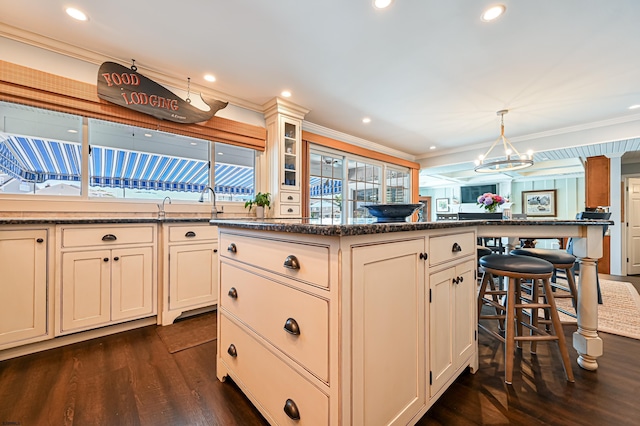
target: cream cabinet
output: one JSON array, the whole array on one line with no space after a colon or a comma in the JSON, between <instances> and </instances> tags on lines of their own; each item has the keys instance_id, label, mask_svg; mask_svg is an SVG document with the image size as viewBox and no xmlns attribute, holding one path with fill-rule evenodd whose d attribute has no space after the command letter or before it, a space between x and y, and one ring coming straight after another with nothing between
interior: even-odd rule
<instances>
[{"instance_id":1,"label":"cream cabinet","mask_svg":"<svg viewBox=\"0 0 640 426\"><path fill-rule=\"evenodd\" d=\"M188 311L213 306L217 303L218 293L218 260L217 227L211 226L207 223L186 223L170 224L162 224L162 245L161 260L162 264L161 307L159 319L159 324L166 325L171 324L179 316Z\"/></svg>"},{"instance_id":2,"label":"cream cabinet","mask_svg":"<svg viewBox=\"0 0 640 426\"><path fill-rule=\"evenodd\" d=\"M384 424L406 425L426 404L426 352L427 346L425 328L425 267L424 256L425 238L418 238L406 241L384 243L353 248L352 253L352 327L352 375L353 379L352 416L354 425Z\"/></svg>"},{"instance_id":3,"label":"cream cabinet","mask_svg":"<svg viewBox=\"0 0 640 426\"><path fill-rule=\"evenodd\" d=\"M14 227L1 227L0 232L0 350L53 338L51 318L52 306L48 297L49 293L48 258L50 243L50 228Z\"/></svg>"},{"instance_id":4,"label":"cream cabinet","mask_svg":"<svg viewBox=\"0 0 640 426\"><path fill-rule=\"evenodd\" d=\"M218 314L218 349L217 374L220 381L230 375L260 410L271 424L290 424L327 425L329 421L330 364L329 357L329 300L328 265L330 248L326 244L264 235L256 236L220 232L220 295Z\"/></svg>"},{"instance_id":5,"label":"cream cabinet","mask_svg":"<svg viewBox=\"0 0 640 426\"><path fill-rule=\"evenodd\" d=\"M276 98L265 105L265 118L267 129L267 150L270 154L269 162L272 170L271 174L274 178L270 189L274 214L280 217L301 217L302 213L301 196L302 160L302 118L309 111L281 98Z\"/></svg>"},{"instance_id":6,"label":"cream cabinet","mask_svg":"<svg viewBox=\"0 0 640 426\"><path fill-rule=\"evenodd\" d=\"M60 319L56 329L56 334L61 335L155 315L157 310L156 281L156 225L130 225L93 226L89 225L59 225L57 232L60 243L58 255L60 259L59 292Z\"/></svg>"},{"instance_id":7,"label":"cream cabinet","mask_svg":"<svg viewBox=\"0 0 640 426\"><path fill-rule=\"evenodd\" d=\"M446 229L364 235L310 235L292 232L275 232L227 227L220 224L220 278L217 375L220 380L231 377L271 424L374 425L400 425L415 424L451 383L467 366L477 370L477 343L475 339L474 267L475 263L475 231ZM430 373L437 376L430 386Z\"/></svg>"}]
</instances>

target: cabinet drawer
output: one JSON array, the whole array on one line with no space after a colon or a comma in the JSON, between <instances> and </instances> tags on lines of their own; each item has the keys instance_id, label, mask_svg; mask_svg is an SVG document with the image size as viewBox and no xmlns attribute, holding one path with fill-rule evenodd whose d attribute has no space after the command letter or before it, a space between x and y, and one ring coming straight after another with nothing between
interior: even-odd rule
<instances>
[{"instance_id":1,"label":"cabinet drawer","mask_svg":"<svg viewBox=\"0 0 640 426\"><path fill-rule=\"evenodd\" d=\"M312 245L287 241L273 240L262 238L256 238L232 234L222 233L220 237L219 252L221 256L233 259L291 278L325 288L329 287L329 247ZM291 269L284 266L285 261L292 258L289 256L295 256L299 269Z\"/></svg>"},{"instance_id":2,"label":"cabinet drawer","mask_svg":"<svg viewBox=\"0 0 640 426\"><path fill-rule=\"evenodd\" d=\"M204 240L213 240L217 239L217 227L209 225L193 226L195 225L181 225L177 226L169 226L169 242L201 241Z\"/></svg>"},{"instance_id":3,"label":"cabinet drawer","mask_svg":"<svg viewBox=\"0 0 640 426\"><path fill-rule=\"evenodd\" d=\"M133 227L113 226L85 227L62 228L62 248L92 246L149 243L154 243L155 229L153 225L142 225Z\"/></svg>"},{"instance_id":4,"label":"cabinet drawer","mask_svg":"<svg viewBox=\"0 0 640 426\"><path fill-rule=\"evenodd\" d=\"M284 191L280 193L280 202L283 203L299 203L300 201L300 193L296 192L286 192Z\"/></svg>"},{"instance_id":5,"label":"cabinet drawer","mask_svg":"<svg viewBox=\"0 0 640 426\"><path fill-rule=\"evenodd\" d=\"M221 305L240 319L259 334L325 382L328 382L328 305L327 301L255 274L230 264L221 262ZM290 329L295 326L300 332L296 336L285 329L285 325Z\"/></svg>"},{"instance_id":6,"label":"cabinet drawer","mask_svg":"<svg viewBox=\"0 0 640 426\"><path fill-rule=\"evenodd\" d=\"M300 205L290 204L281 204L280 207L280 216L287 216L294 215L299 216L301 210Z\"/></svg>"},{"instance_id":7,"label":"cabinet drawer","mask_svg":"<svg viewBox=\"0 0 640 426\"><path fill-rule=\"evenodd\" d=\"M222 312L219 316L220 323L219 350L220 356L230 372L232 377L244 391L251 395L257 405L267 412L266 416L270 423L281 425L328 425L329 403L328 397L317 387L288 366L285 362L261 344L247 331L236 324ZM288 399L293 401L298 409L300 420L294 421L283 411ZM237 354L232 356L229 352Z\"/></svg>"},{"instance_id":8,"label":"cabinet drawer","mask_svg":"<svg viewBox=\"0 0 640 426\"><path fill-rule=\"evenodd\" d=\"M472 232L461 233L429 238L429 257L430 265L434 265L451 260L463 257L475 253L476 245L475 234Z\"/></svg>"}]
</instances>

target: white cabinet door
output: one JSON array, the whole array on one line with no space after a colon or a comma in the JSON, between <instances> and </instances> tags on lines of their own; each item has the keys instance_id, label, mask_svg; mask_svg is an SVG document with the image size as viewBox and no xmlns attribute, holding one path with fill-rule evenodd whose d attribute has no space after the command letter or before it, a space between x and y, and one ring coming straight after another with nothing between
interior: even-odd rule
<instances>
[{"instance_id":1,"label":"white cabinet door","mask_svg":"<svg viewBox=\"0 0 640 426\"><path fill-rule=\"evenodd\" d=\"M111 320L116 321L153 314L155 310L153 291L152 271L154 266L153 251L151 247L119 249L112 250L111 274L112 293L111 298Z\"/></svg>"},{"instance_id":2,"label":"white cabinet door","mask_svg":"<svg viewBox=\"0 0 640 426\"><path fill-rule=\"evenodd\" d=\"M181 309L185 308L215 304L217 300L218 263L217 258L217 243L204 243L202 244L176 245L169 247L169 310Z\"/></svg>"},{"instance_id":3,"label":"white cabinet door","mask_svg":"<svg viewBox=\"0 0 640 426\"><path fill-rule=\"evenodd\" d=\"M469 356L473 353L475 345L475 328L474 324L475 314L475 282L473 273L475 265L475 261L471 260L430 275L429 315L430 343L430 363L431 389L430 396L435 395Z\"/></svg>"},{"instance_id":4,"label":"white cabinet door","mask_svg":"<svg viewBox=\"0 0 640 426\"><path fill-rule=\"evenodd\" d=\"M0 232L0 350L26 343L47 338L47 238L47 230L10 230Z\"/></svg>"},{"instance_id":5,"label":"white cabinet door","mask_svg":"<svg viewBox=\"0 0 640 426\"><path fill-rule=\"evenodd\" d=\"M61 332L104 324L110 322L110 302L111 280L110 275L112 259L110 250L94 250L96 251L68 252L62 254L62 280L61 284L62 298L62 321Z\"/></svg>"},{"instance_id":6,"label":"white cabinet door","mask_svg":"<svg viewBox=\"0 0 640 426\"><path fill-rule=\"evenodd\" d=\"M352 249L352 361L351 365L353 381L352 414L353 424L368 425L406 424L426 404L425 385L426 352L425 333L425 262L418 257L424 251L425 243L424 238L406 241L359 247Z\"/></svg>"}]
</instances>

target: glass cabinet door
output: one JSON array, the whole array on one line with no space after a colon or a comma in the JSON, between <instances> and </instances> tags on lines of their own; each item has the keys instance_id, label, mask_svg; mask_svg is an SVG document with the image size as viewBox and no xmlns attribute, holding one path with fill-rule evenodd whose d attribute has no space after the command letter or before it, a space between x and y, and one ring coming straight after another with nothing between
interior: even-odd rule
<instances>
[{"instance_id":1,"label":"glass cabinet door","mask_svg":"<svg viewBox=\"0 0 640 426\"><path fill-rule=\"evenodd\" d=\"M297 123L284 119L282 122L283 146L282 176L281 185L283 189L291 189L299 187L299 126Z\"/></svg>"}]
</instances>

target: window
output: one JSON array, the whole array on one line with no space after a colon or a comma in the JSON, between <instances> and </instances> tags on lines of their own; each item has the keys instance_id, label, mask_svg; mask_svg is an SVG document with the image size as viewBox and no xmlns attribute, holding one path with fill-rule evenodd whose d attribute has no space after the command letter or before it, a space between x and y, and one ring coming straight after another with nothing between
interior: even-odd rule
<instances>
[{"instance_id":1,"label":"window","mask_svg":"<svg viewBox=\"0 0 640 426\"><path fill-rule=\"evenodd\" d=\"M312 223L332 224L351 223L367 223L374 220L364 205L375 203L406 203L410 201L410 174L408 169L354 156L326 148L318 148L312 147L310 151L309 170L309 212Z\"/></svg>"},{"instance_id":2,"label":"window","mask_svg":"<svg viewBox=\"0 0 640 426\"><path fill-rule=\"evenodd\" d=\"M255 151L251 149L94 119L88 119L87 136L89 144L88 179L88 188L82 188L83 117L15 104L0 102L0 193L13 194L84 196L124 199L161 199L168 195L175 200L198 200L202 191L208 186L214 186L218 200L243 202L253 196L255 184ZM212 157L214 166L211 171Z\"/></svg>"},{"instance_id":3,"label":"window","mask_svg":"<svg viewBox=\"0 0 640 426\"><path fill-rule=\"evenodd\" d=\"M0 193L9 194L60 195L81 195L82 136L82 117L19 105L0 102Z\"/></svg>"}]
</instances>

